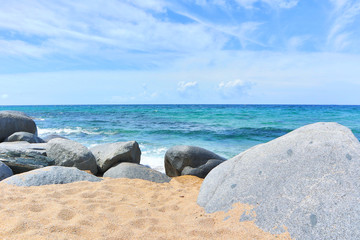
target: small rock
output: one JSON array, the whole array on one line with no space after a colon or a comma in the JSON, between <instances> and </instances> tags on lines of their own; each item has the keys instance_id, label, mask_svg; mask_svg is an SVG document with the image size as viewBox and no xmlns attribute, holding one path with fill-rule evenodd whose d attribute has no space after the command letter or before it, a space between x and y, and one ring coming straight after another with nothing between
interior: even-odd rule
<instances>
[{"instance_id":1,"label":"small rock","mask_svg":"<svg viewBox=\"0 0 360 240\"><path fill-rule=\"evenodd\" d=\"M123 162L105 172L103 176L105 177L118 178L140 179L141 179L154 182L161 183L169 182L172 179L166 175L162 173L147 167L137 164L133 163Z\"/></svg>"},{"instance_id":2,"label":"small rock","mask_svg":"<svg viewBox=\"0 0 360 240\"><path fill-rule=\"evenodd\" d=\"M1 181L13 175L13 172L12 171L7 165L0 161L0 181Z\"/></svg>"},{"instance_id":3,"label":"small rock","mask_svg":"<svg viewBox=\"0 0 360 240\"><path fill-rule=\"evenodd\" d=\"M56 184L65 184L75 182L83 181L98 182L102 180L102 179L73 167L49 166L51 167L47 167L30 171L22 174L15 175L4 180L0 183L5 183L10 185L23 186L36 186Z\"/></svg>"},{"instance_id":4,"label":"small rock","mask_svg":"<svg viewBox=\"0 0 360 240\"><path fill-rule=\"evenodd\" d=\"M94 147L90 149L95 157L98 166L101 173L103 173L113 166L121 162L140 163L140 159L141 153L138 143L135 141L131 141L127 142L119 142L99 145Z\"/></svg>"},{"instance_id":5,"label":"small rock","mask_svg":"<svg viewBox=\"0 0 360 240\"><path fill-rule=\"evenodd\" d=\"M46 156L46 144L31 144L27 142L5 142L0 144L0 160L4 162L8 166L12 169L13 173L16 174L25 172L39 168L54 165L54 161Z\"/></svg>"},{"instance_id":6,"label":"small rock","mask_svg":"<svg viewBox=\"0 0 360 240\"><path fill-rule=\"evenodd\" d=\"M66 139L68 139L64 137L56 134L51 134L49 135L48 135L42 138L45 143L46 141L46 143L53 139L59 138Z\"/></svg>"},{"instance_id":7,"label":"small rock","mask_svg":"<svg viewBox=\"0 0 360 240\"><path fill-rule=\"evenodd\" d=\"M38 137L34 134L26 132L17 132L15 133L14 133L5 139L4 142L8 142L25 141L31 143L42 143L46 142L42 139Z\"/></svg>"}]
</instances>

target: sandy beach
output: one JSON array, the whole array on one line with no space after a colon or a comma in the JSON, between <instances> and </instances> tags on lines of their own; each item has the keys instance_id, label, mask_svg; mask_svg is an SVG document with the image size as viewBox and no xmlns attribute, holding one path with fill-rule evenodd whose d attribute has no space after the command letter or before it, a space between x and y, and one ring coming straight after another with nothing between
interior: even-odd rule
<instances>
[{"instance_id":1,"label":"sandy beach","mask_svg":"<svg viewBox=\"0 0 360 240\"><path fill-rule=\"evenodd\" d=\"M290 239L289 234L273 235L262 231L252 221L239 223L239 219L243 212L251 209L250 205L236 204L232 211L208 214L195 202L203 179L190 176L175 177L170 183L156 183L135 179L105 179L100 183L82 182L60 185L51 185L35 187L14 187L0 182L0 239L115 239L268 239Z\"/></svg>"}]
</instances>

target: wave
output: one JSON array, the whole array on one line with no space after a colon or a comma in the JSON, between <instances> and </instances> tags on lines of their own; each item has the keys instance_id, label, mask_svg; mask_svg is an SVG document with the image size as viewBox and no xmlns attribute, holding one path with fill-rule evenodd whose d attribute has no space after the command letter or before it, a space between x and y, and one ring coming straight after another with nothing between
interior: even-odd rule
<instances>
[{"instance_id":1,"label":"wave","mask_svg":"<svg viewBox=\"0 0 360 240\"><path fill-rule=\"evenodd\" d=\"M38 127L38 133L40 136L45 135L55 134L62 135L82 134L91 135L99 134L98 132L94 132L92 131L86 130L80 127L70 128L58 128L60 129L54 128L46 128L42 129Z\"/></svg>"}]
</instances>

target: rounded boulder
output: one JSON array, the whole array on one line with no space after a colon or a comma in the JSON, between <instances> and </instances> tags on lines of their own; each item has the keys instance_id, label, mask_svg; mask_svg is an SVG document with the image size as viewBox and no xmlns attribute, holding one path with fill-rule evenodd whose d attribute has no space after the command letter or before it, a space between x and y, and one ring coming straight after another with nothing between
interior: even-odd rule
<instances>
[{"instance_id":1,"label":"rounded boulder","mask_svg":"<svg viewBox=\"0 0 360 240\"><path fill-rule=\"evenodd\" d=\"M83 181L98 182L102 180L102 179L90 174L73 167L49 166L51 167L47 167L30 171L25 173L15 175L6 179L2 182L10 185L23 186L38 186L56 184L65 184L75 182Z\"/></svg>"},{"instance_id":2,"label":"rounded boulder","mask_svg":"<svg viewBox=\"0 0 360 240\"><path fill-rule=\"evenodd\" d=\"M71 140L59 138L55 138L47 143L46 150L47 156L55 161L55 165L60 166L75 167L81 170L90 170L94 175L98 171L95 158L89 149L77 142Z\"/></svg>"},{"instance_id":3,"label":"rounded boulder","mask_svg":"<svg viewBox=\"0 0 360 240\"><path fill-rule=\"evenodd\" d=\"M154 182L161 183L170 182L171 178L166 175L162 173L142 165L137 164L133 163L123 162L105 172L104 177L117 178L118 178L141 179Z\"/></svg>"},{"instance_id":4,"label":"rounded boulder","mask_svg":"<svg viewBox=\"0 0 360 240\"><path fill-rule=\"evenodd\" d=\"M220 165L211 171L204 180L199 193L197 202L208 212L225 211L231 209L233 204L238 202L253 205L253 212L245 213L241 216L240 221L254 221L257 226L268 232L275 233L289 232L292 238L297 239L360 239L360 230L359 226L360 218L359 192L360 180L360 144L358 140L348 128L336 123L314 123L300 128L267 143L258 145L244 152Z\"/></svg>"},{"instance_id":5,"label":"rounded boulder","mask_svg":"<svg viewBox=\"0 0 360 240\"><path fill-rule=\"evenodd\" d=\"M26 132L31 133L36 135L37 133L37 128L35 122L28 116L25 113L16 111L0 111L0 142L4 141L5 139L14 133L19 132Z\"/></svg>"},{"instance_id":6,"label":"rounded boulder","mask_svg":"<svg viewBox=\"0 0 360 240\"><path fill-rule=\"evenodd\" d=\"M166 152L164 161L166 174L171 177L174 177L184 175L192 175L203 178L216 166L226 160L226 159L212 152L200 147L192 146L179 145L171 148Z\"/></svg>"}]
</instances>

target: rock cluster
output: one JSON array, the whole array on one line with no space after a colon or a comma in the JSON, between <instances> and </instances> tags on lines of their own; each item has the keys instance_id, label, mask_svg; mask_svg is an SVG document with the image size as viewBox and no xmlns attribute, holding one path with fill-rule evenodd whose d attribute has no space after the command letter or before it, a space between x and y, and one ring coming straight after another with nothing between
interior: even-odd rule
<instances>
[{"instance_id":1,"label":"rock cluster","mask_svg":"<svg viewBox=\"0 0 360 240\"><path fill-rule=\"evenodd\" d=\"M20 186L35 186L47 184L57 184L68 183L76 181L96 181L100 178L96 177L80 170L88 171L95 175L116 178L137 178L157 182L169 182L170 178L164 174L141 165L140 164L141 151L139 145L136 141L110 143L96 146L90 149L77 142L65 138L55 134L50 135L42 139L37 136L37 128L35 122L28 116L25 113L13 111L0 111L0 181L4 180L3 182Z\"/></svg>"}]
</instances>

